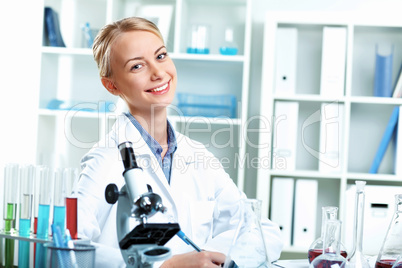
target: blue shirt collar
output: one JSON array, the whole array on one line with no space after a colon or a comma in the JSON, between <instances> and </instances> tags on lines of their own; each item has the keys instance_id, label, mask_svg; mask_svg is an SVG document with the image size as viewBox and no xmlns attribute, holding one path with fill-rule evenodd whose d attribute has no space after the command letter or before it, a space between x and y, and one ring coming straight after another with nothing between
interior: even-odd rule
<instances>
[{"instance_id":1,"label":"blue shirt collar","mask_svg":"<svg viewBox=\"0 0 402 268\"><path fill-rule=\"evenodd\" d=\"M146 131L134 117L131 113L124 113L137 129L142 137L158 160L161 158L162 148L160 144ZM167 125L168 145L168 149L166 155L169 155L175 152L177 148L177 141L175 136L174 129L168 119L167 121Z\"/></svg>"}]
</instances>

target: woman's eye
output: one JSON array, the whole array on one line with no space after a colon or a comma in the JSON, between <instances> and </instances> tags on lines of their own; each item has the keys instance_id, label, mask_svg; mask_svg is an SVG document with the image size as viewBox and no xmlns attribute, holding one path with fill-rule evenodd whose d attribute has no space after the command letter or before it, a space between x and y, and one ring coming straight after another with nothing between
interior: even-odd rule
<instances>
[{"instance_id":1,"label":"woman's eye","mask_svg":"<svg viewBox=\"0 0 402 268\"><path fill-rule=\"evenodd\" d=\"M143 66L140 64L135 64L137 65L133 65L131 68L131 70L137 70L141 68Z\"/></svg>"},{"instance_id":2,"label":"woman's eye","mask_svg":"<svg viewBox=\"0 0 402 268\"><path fill-rule=\"evenodd\" d=\"M167 55L167 52L166 52L159 54L157 57L157 59L162 60L160 59L164 59Z\"/></svg>"}]
</instances>

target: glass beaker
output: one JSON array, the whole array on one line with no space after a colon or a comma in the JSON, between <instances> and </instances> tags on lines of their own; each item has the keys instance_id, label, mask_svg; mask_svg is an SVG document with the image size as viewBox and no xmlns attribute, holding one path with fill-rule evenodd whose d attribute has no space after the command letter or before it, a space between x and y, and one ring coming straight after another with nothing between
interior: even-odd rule
<instances>
[{"instance_id":1,"label":"glass beaker","mask_svg":"<svg viewBox=\"0 0 402 268\"><path fill-rule=\"evenodd\" d=\"M351 268L370 268L369 264L366 257L364 256L362 248L363 240L363 234L364 214L365 194L365 190L364 190L366 182L364 181L355 181L356 187L355 210L353 232L353 248L351 252L348 257L349 264L347 265Z\"/></svg>"},{"instance_id":2,"label":"glass beaker","mask_svg":"<svg viewBox=\"0 0 402 268\"><path fill-rule=\"evenodd\" d=\"M385 237L380 251L376 261L375 268L391 268L396 261L396 260L402 252L402 225L400 217L402 216L402 194L396 194L395 197L395 211L393 217L389 226Z\"/></svg>"},{"instance_id":3,"label":"glass beaker","mask_svg":"<svg viewBox=\"0 0 402 268\"><path fill-rule=\"evenodd\" d=\"M318 256L322 254L324 239L325 228L325 224L327 220L336 220L337 218L338 207L330 206L325 206L323 207L322 208L322 215L321 232L321 236L314 241L311 245L308 251L308 258L310 264L317 256ZM347 258L347 253L346 248L341 242L340 249L340 253L343 257Z\"/></svg>"},{"instance_id":4,"label":"glass beaker","mask_svg":"<svg viewBox=\"0 0 402 268\"><path fill-rule=\"evenodd\" d=\"M340 253L340 246L341 224L341 220L331 220L333 219L325 221L324 239L324 243L322 249L323 253L314 259L311 263L309 267L312 268L325 268L330 267L345 268L347 264L347 260Z\"/></svg>"},{"instance_id":5,"label":"glass beaker","mask_svg":"<svg viewBox=\"0 0 402 268\"><path fill-rule=\"evenodd\" d=\"M260 223L261 213L261 201L254 199L242 199L240 202L240 221L235 233L234 238L225 261L224 267L228 268L233 267L238 267L242 268L249 267L271 267L271 263L269 259Z\"/></svg>"}]
</instances>

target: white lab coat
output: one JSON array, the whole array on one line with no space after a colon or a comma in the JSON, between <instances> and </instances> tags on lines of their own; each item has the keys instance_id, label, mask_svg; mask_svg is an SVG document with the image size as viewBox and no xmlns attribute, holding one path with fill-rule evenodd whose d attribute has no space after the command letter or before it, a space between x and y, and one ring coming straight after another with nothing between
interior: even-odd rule
<instances>
[{"instance_id":1,"label":"white lab coat","mask_svg":"<svg viewBox=\"0 0 402 268\"><path fill-rule=\"evenodd\" d=\"M149 222L177 222L185 234L203 249L227 253L233 236L233 231L238 225L238 202L244 195L238 189L215 157L202 145L177 132L175 133L178 145L172 161L171 181L170 186L157 160L135 127L126 116L120 115L110 133L96 145L82 158L82 171L76 190L76 194L78 198L78 229L79 237L90 240L97 246L96 255L96 267L118 267L125 266L118 245L116 227L116 212L117 204L111 205L105 201L105 189L108 184L113 183L120 189L125 183L122 175L124 168L117 146L124 141L132 141L136 158L139 164L149 176L153 192L160 195L167 210L166 214L158 213L149 218ZM278 226L267 219L263 219L263 228L271 261L278 259L282 248L282 243ZM173 254L188 252L194 249L175 236L165 245L171 249Z\"/></svg>"}]
</instances>

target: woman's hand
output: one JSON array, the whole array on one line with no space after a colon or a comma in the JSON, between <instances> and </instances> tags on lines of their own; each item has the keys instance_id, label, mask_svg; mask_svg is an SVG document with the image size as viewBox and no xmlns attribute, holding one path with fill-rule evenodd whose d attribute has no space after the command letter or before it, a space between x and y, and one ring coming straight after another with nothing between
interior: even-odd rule
<instances>
[{"instance_id":1,"label":"woman's hand","mask_svg":"<svg viewBox=\"0 0 402 268\"><path fill-rule=\"evenodd\" d=\"M194 267L221 267L225 260L226 256L223 254L218 252L204 251L198 252L194 251L192 252L186 253L173 256L162 264L161 268L165 268Z\"/></svg>"}]
</instances>

